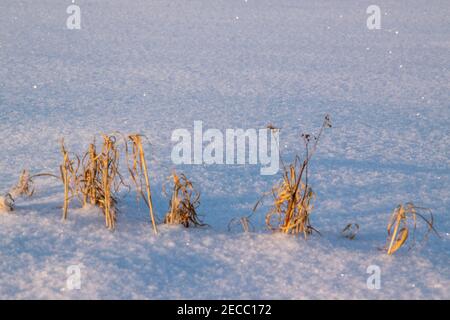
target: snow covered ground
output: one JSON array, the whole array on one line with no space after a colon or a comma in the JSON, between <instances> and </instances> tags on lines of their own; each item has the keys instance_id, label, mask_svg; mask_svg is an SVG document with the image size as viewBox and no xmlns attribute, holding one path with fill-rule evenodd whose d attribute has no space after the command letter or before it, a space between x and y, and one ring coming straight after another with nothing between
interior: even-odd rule
<instances>
[{"instance_id":1,"label":"snow covered ground","mask_svg":"<svg viewBox=\"0 0 450 320\"><path fill-rule=\"evenodd\" d=\"M14 184L23 167L35 172L57 172L60 159L58 140L64 136L70 150L80 152L97 132L141 132L150 138L152 145L149 157L156 209L161 218L168 206L160 188L173 168L186 173L203 194L200 210L210 228L190 229L162 226L159 236L153 236L146 210L130 194L121 202L117 228L113 233L103 228L103 217L95 210L71 209L68 222L61 222L62 188L51 178L38 180L36 194L30 199L19 199L15 213L0 215L0 299L45 298L72 299L89 298L250 298L259 299L349 298L450 299L450 7L447 0L375 1L381 7L382 30L368 30L366 9L370 2L360 1L229 0L217 1L75 0L81 9L81 30L66 29L68 0L1 0L0 5L0 192L4 192ZM227 232L229 219L248 214L256 201L278 180L276 176L260 176L258 166L174 166L171 161L171 132L178 128L192 129L194 120L202 120L206 128L261 128L270 123L282 128L281 143L284 158L303 152L298 134L318 129L326 112L332 117L334 127L326 132L312 165L311 183L318 196L311 222L322 234L307 241L264 231L264 208L254 217L257 233ZM388 256L378 249L385 244L387 219L396 204L410 201L433 210L441 239L431 236L427 245ZM67 290L67 268L73 264L81 267L81 290ZM366 286L369 265L379 265L381 272L381 289L372 291ZM341 237L340 230L349 222L357 222L362 228L354 242Z\"/></svg>"}]
</instances>

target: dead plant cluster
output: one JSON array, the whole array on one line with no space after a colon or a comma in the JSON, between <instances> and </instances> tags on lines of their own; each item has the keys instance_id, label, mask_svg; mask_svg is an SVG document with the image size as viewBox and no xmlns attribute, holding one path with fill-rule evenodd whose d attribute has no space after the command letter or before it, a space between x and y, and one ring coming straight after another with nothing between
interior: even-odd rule
<instances>
[{"instance_id":1,"label":"dead plant cluster","mask_svg":"<svg viewBox=\"0 0 450 320\"><path fill-rule=\"evenodd\" d=\"M146 160L143 141L145 137L139 134L123 135L119 133L115 135L101 135L100 144L96 143L95 138L82 155L70 153L61 140L61 151L62 159L59 176L47 173L32 175L26 170L23 171L17 184L4 195L0 197L0 211L13 211L17 197L34 195L33 179L40 176L49 176L56 177L62 181L64 190L63 219L67 219L70 202L76 198L85 206L91 205L100 208L104 215L106 227L111 230L115 228L118 210L118 194L122 187L130 189L120 170L120 159L124 156L127 166L130 182L135 187L137 199L142 198L148 208L154 233L158 233L156 217L153 208L148 166ZM228 225L229 231L234 226L240 224L245 233L254 229L250 219L268 195L272 195L272 204L265 217L266 226L272 231L296 235L302 234L306 239L314 232L321 234L311 225L311 217L315 196L308 179L310 162L324 130L331 127L331 118L327 114L317 135L302 134L306 153L303 160L297 155L291 165L285 165L282 160L282 178L274 187L257 202L250 215L232 219ZM431 210L409 203L399 205L392 214L387 227L388 236L385 248L387 254L391 255L401 248L412 234L411 247L415 244L415 235L419 220L426 223L425 240L432 230L439 236L434 227L434 219ZM164 224L179 224L185 227L205 226L197 211L200 204L200 193L195 190L192 183L185 175L174 172L168 179L171 186L169 209L164 218ZM353 241L361 227L356 223L348 223L341 233L345 237ZM270 130L281 130L270 124ZM118 141L117 136L123 138Z\"/></svg>"},{"instance_id":2,"label":"dead plant cluster","mask_svg":"<svg viewBox=\"0 0 450 320\"><path fill-rule=\"evenodd\" d=\"M61 145L62 163L60 167L61 179L64 189L63 219L67 219L69 204L72 199L77 198L82 202L83 206L90 205L99 207L105 216L105 224L108 229L114 229L117 218L118 193L121 187L129 187L120 171L121 148L116 136L102 134L101 145L97 146L95 140L89 144L88 149L80 156L75 154L71 155L66 149L63 141ZM143 197L149 209L154 231L157 234L156 222L153 210L147 165L141 135L122 136L125 155L128 164L131 181L135 184L137 195Z\"/></svg>"},{"instance_id":3,"label":"dead plant cluster","mask_svg":"<svg viewBox=\"0 0 450 320\"><path fill-rule=\"evenodd\" d=\"M15 201L20 197L27 196L29 197L33 195L34 191L34 183L33 179L42 175L35 175L31 176L28 170L23 170L19 179L18 183L9 190L4 196L0 196L0 212L9 212L14 210L15 206Z\"/></svg>"},{"instance_id":4,"label":"dead plant cluster","mask_svg":"<svg viewBox=\"0 0 450 320\"><path fill-rule=\"evenodd\" d=\"M300 157L296 156L294 162L287 166L282 162L282 178L280 182L272 188L271 194L273 198L273 203L271 208L266 215L266 224L269 229L273 231L296 235L301 234L306 238L315 231L320 234L311 224L310 217L313 210L313 202L315 195L309 183L308 178L309 165L312 157L316 151L318 143L324 130L331 127L331 120L327 114L317 136L303 134L302 136L306 152L304 160L300 161ZM255 211L264 198L256 203L254 210Z\"/></svg>"},{"instance_id":5,"label":"dead plant cluster","mask_svg":"<svg viewBox=\"0 0 450 320\"><path fill-rule=\"evenodd\" d=\"M411 203L406 203L405 205L401 204L394 209L387 227L387 233L388 233L386 249L388 255L391 255L402 247L408 239L410 234L412 234L412 238L410 248L414 247L416 240L416 232L419 219L424 222L427 227L422 240L427 240L429 233L433 231L438 237L439 235L434 226L434 218L430 209L418 207Z\"/></svg>"},{"instance_id":6,"label":"dead plant cluster","mask_svg":"<svg viewBox=\"0 0 450 320\"><path fill-rule=\"evenodd\" d=\"M169 224L180 224L185 227L196 226L202 226L206 225L199 219L197 209L200 204L200 194L194 188L191 181L188 180L184 174L177 175L175 171L169 178L172 180L172 194L169 205L169 211L165 214L164 223Z\"/></svg>"},{"instance_id":7,"label":"dead plant cluster","mask_svg":"<svg viewBox=\"0 0 450 320\"><path fill-rule=\"evenodd\" d=\"M137 199L142 198L148 208L154 233L158 233L156 216L153 207L148 165L146 161L143 141L145 137L139 134L125 135L118 133L115 135L102 135L102 144L98 147L94 140L81 156L68 154L63 142L61 147L62 157L62 163L60 167L61 178L64 188L63 220L67 218L70 201L74 198L78 198L84 206L91 205L99 207L104 214L106 227L114 230L117 217L118 194L122 187L130 188L120 170L120 160L124 155L131 184L135 187ZM166 215L164 222L170 224L181 224L187 227L204 225L198 217L197 211L200 195L193 188L192 184L183 174L179 176L174 172L173 177L173 192L170 202L170 212ZM121 137L122 145L116 137Z\"/></svg>"}]
</instances>

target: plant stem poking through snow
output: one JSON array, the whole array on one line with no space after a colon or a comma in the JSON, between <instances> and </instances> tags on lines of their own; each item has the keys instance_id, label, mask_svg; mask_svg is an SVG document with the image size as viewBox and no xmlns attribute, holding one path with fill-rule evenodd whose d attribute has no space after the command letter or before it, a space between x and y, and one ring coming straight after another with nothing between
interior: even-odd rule
<instances>
[{"instance_id":1,"label":"plant stem poking through snow","mask_svg":"<svg viewBox=\"0 0 450 320\"><path fill-rule=\"evenodd\" d=\"M251 220L250 220L253 213L253 211L251 215L240 217L236 217L230 220L229 224L228 225L228 231L231 231L233 226L237 224L240 224L244 232L247 233L251 231L254 231L254 227L251 222Z\"/></svg>"},{"instance_id":2,"label":"plant stem poking through snow","mask_svg":"<svg viewBox=\"0 0 450 320\"><path fill-rule=\"evenodd\" d=\"M120 171L119 160L122 154L117 141L116 136L103 134L100 151L97 150L95 140L89 145L88 150L84 153L82 157L75 155L76 161L71 160L69 154L65 148L63 141L61 149L63 157L63 161L60 167L61 177L64 187L63 219L67 218L69 203L74 196L78 196L83 206L92 205L99 207L102 211L105 217L105 224L108 229L114 229L116 223L117 203L117 199L116 195L119 191L121 186L129 186L125 183ZM154 232L157 233L156 219L154 214L153 209L148 171L141 135L135 134L127 136L117 133L124 137L125 156L127 161L128 170L132 180L136 187L137 197L141 196L149 208L151 218ZM131 151L129 151L129 144L131 144Z\"/></svg>"},{"instance_id":3,"label":"plant stem poking through snow","mask_svg":"<svg viewBox=\"0 0 450 320\"><path fill-rule=\"evenodd\" d=\"M0 212L4 211L9 212L14 210L14 205L16 199L22 196L26 196L31 197L34 193L34 183L33 179L37 177L44 176L54 176L50 174L43 173L39 174L31 175L28 170L23 170L19 179L18 183L12 188L10 190L6 195L0 197Z\"/></svg>"},{"instance_id":4,"label":"plant stem poking through snow","mask_svg":"<svg viewBox=\"0 0 450 320\"><path fill-rule=\"evenodd\" d=\"M98 157L100 174L99 176L100 180L100 198L98 202L102 210L105 217L105 221L107 229L114 229L116 221L116 207L117 201L114 196L114 190L117 191L119 187L120 183L116 183L116 177L120 178L119 167L119 152L115 144L115 137L113 136L103 135L103 143L102 150Z\"/></svg>"},{"instance_id":5,"label":"plant stem poking through snow","mask_svg":"<svg viewBox=\"0 0 450 320\"><path fill-rule=\"evenodd\" d=\"M309 163L317 148L318 143L325 128L331 128L331 123L330 118L327 114L317 136L313 136L308 134L302 134L306 150L305 158L302 162L298 156L296 156L294 163L286 167L283 163L283 177L281 182L272 189L273 203L272 207L266 215L266 224L270 230L284 233L297 235L301 233L304 235L305 239L314 232L320 233L310 224L310 216L313 209L312 201L314 200L315 195L308 183L308 171ZM262 199L256 203L253 211L255 211L262 200ZM309 147L312 141L314 146Z\"/></svg>"},{"instance_id":6,"label":"plant stem poking through snow","mask_svg":"<svg viewBox=\"0 0 450 320\"><path fill-rule=\"evenodd\" d=\"M66 220L68 215L68 209L70 201L75 193L78 186L78 180L77 173L80 162L78 157L76 155L76 165L74 167L75 161L70 159L69 153L66 149L64 144L64 140L61 140L61 151L63 158L62 164L60 166L60 173L64 188L63 218L63 220Z\"/></svg>"},{"instance_id":7,"label":"plant stem poking through snow","mask_svg":"<svg viewBox=\"0 0 450 320\"><path fill-rule=\"evenodd\" d=\"M83 206L87 206L88 202L92 205L98 205L98 187L99 189L98 176L99 171L98 164L98 157L94 139L94 142L89 145L88 150L83 157L82 164L82 176L80 190L82 194L83 200Z\"/></svg>"},{"instance_id":8,"label":"plant stem poking through snow","mask_svg":"<svg viewBox=\"0 0 450 320\"><path fill-rule=\"evenodd\" d=\"M18 183L16 186L11 189L9 193L14 200L20 196L32 196L34 192L33 183L32 178L29 173L28 170L23 170Z\"/></svg>"},{"instance_id":9,"label":"plant stem poking through snow","mask_svg":"<svg viewBox=\"0 0 450 320\"><path fill-rule=\"evenodd\" d=\"M200 220L196 211L200 203L200 194L193 187L192 183L188 180L184 174L177 175L174 171L171 177L173 180L173 191L169 205L169 210L164 219L164 223L169 224L180 224L187 228L191 225L198 226L204 226L201 220Z\"/></svg>"},{"instance_id":10,"label":"plant stem poking through snow","mask_svg":"<svg viewBox=\"0 0 450 320\"><path fill-rule=\"evenodd\" d=\"M105 224L108 229L114 229L116 220L116 207L117 201L114 195L123 183L122 178L119 172L119 151L116 146L114 136L102 135L103 141L101 152L97 155L95 143L90 144L88 150L83 157L83 161L79 161L80 157L76 155L76 161L70 159L69 154L62 141L61 151L63 156L63 162L60 167L61 177L64 187L63 219L67 219L69 203L75 195L79 196L84 206L90 202L90 204L100 207L105 217Z\"/></svg>"},{"instance_id":11,"label":"plant stem poking through snow","mask_svg":"<svg viewBox=\"0 0 450 320\"><path fill-rule=\"evenodd\" d=\"M158 233L156 224L156 220L154 215L153 208L151 193L150 184L148 176L148 170L143 146L142 141L142 136L137 134L133 134L128 136L125 140L126 154L128 167L131 178L136 187L138 195L140 195L148 207L151 220L154 232L156 234ZM130 155L128 149L128 142L131 142L132 146L132 150L131 155L132 164L130 167ZM144 194L143 189L144 184L146 189L146 194Z\"/></svg>"}]
</instances>

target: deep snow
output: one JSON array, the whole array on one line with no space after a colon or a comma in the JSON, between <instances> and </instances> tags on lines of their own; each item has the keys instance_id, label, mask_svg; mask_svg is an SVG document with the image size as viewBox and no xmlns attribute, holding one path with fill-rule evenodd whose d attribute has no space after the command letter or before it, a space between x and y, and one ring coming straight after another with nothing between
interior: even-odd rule
<instances>
[{"instance_id":1,"label":"deep snow","mask_svg":"<svg viewBox=\"0 0 450 320\"><path fill-rule=\"evenodd\" d=\"M450 19L450 7L446 1L376 1L382 11L382 30L368 31L365 10L370 3L358 1L214 1L76 0L82 11L82 30L66 30L67 7L72 1L41 0L35 1L1 0L0 5L0 191L7 191L15 182L24 167L36 172L57 172L60 159L58 140L64 136L70 150L81 151L98 132L142 132L151 139L149 157L156 210L161 218L168 205L160 189L173 166L170 160L172 130L179 128L192 129L194 120L201 120L208 128L262 128L270 122L282 128L281 143L284 158L303 152L298 134L317 130L326 112L332 116L333 128L326 132L312 165L311 181L317 197L312 223L323 235L309 240L272 234L264 230L264 208L255 217L256 233L227 232L229 219L248 214L256 201L277 181L277 176L260 176L258 166L179 166L202 192L201 209L209 228L188 230L163 226L159 236L153 236L145 207L137 205L132 194L124 198L116 232L105 230L102 218L95 210L71 210L68 221L61 223L62 188L52 179L38 180L36 194L30 199L19 199L15 213L0 215L0 298L381 298L450 298L450 187ZM409 201L433 210L442 240L432 236L427 244L411 251L401 250L391 258L377 248L384 246L388 216L397 204ZM81 265L82 285L80 291L66 289L67 267L71 265ZM381 267L381 290L369 290L366 285L368 265ZM362 228L355 241L340 238L340 230L349 222L358 222Z\"/></svg>"}]
</instances>

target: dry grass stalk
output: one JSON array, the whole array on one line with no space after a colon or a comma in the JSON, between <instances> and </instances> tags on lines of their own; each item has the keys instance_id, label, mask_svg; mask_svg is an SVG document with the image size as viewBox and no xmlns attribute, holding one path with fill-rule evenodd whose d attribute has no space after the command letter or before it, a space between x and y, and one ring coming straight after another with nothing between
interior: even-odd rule
<instances>
[{"instance_id":1,"label":"dry grass stalk","mask_svg":"<svg viewBox=\"0 0 450 320\"><path fill-rule=\"evenodd\" d=\"M171 177L173 180L173 191L169 205L169 210L164 219L164 223L169 224L180 224L187 228L191 225L196 226L204 226L204 225L199 218L196 210L200 203L200 195L193 187L192 183L188 180L184 174L180 174L180 177L174 172Z\"/></svg>"},{"instance_id":2,"label":"dry grass stalk","mask_svg":"<svg viewBox=\"0 0 450 320\"><path fill-rule=\"evenodd\" d=\"M426 223L427 227L424 237L425 240L431 231L433 231L439 236L434 227L434 219L431 210L426 208L417 207L412 203L407 203L406 205L400 204L393 212L387 227L388 236L387 241L388 245L386 246L387 254L391 255L403 246L409 237L411 226L413 237L411 248L415 243L415 233L417 226L418 217L422 219ZM424 214L428 212L428 217Z\"/></svg>"},{"instance_id":3,"label":"dry grass stalk","mask_svg":"<svg viewBox=\"0 0 450 320\"><path fill-rule=\"evenodd\" d=\"M310 223L310 215L313 209L312 202L315 196L312 190L307 184L302 181L302 175L307 165L307 161L300 165L297 158L294 164L290 165L288 169L285 168L282 181L279 185L273 188L272 193L274 200L272 208L266 216L266 224L271 230L289 234L303 234L306 239L315 230Z\"/></svg>"},{"instance_id":4,"label":"dry grass stalk","mask_svg":"<svg viewBox=\"0 0 450 320\"><path fill-rule=\"evenodd\" d=\"M23 170L19 179L18 183L13 187L10 190L6 195L0 197L0 211L5 211L9 212L14 210L14 205L17 198L25 196L30 197L34 194L35 189L34 188L34 178L44 176L49 176L59 178L51 174L45 173L30 175L29 170Z\"/></svg>"},{"instance_id":5,"label":"dry grass stalk","mask_svg":"<svg viewBox=\"0 0 450 320\"><path fill-rule=\"evenodd\" d=\"M30 175L28 170L23 170L18 182L16 186L15 186L4 196L0 198L0 211L5 211L9 212L14 210L15 201L18 197L23 196L32 196L34 192L33 181Z\"/></svg>"},{"instance_id":6,"label":"dry grass stalk","mask_svg":"<svg viewBox=\"0 0 450 320\"><path fill-rule=\"evenodd\" d=\"M18 183L16 186L11 189L9 193L14 200L20 196L32 196L34 192L33 181L28 170L23 170Z\"/></svg>"},{"instance_id":7,"label":"dry grass stalk","mask_svg":"<svg viewBox=\"0 0 450 320\"><path fill-rule=\"evenodd\" d=\"M65 197L63 215L66 219L70 199L76 194L84 206L89 204L94 205L100 208L104 214L106 227L110 229L114 229L116 221L117 205L117 200L115 196L119 190L121 186L126 186L119 169L119 160L121 155L121 151L116 141L116 136L112 135L102 135L102 143L101 148L97 149L95 140L89 145L88 149L82 156L80 161L80 157L76 156L77 161L77 165L71 160L67 151L62 144L63 163L61 166L61 180L63 181ZM156 221L153 209L149 177L141 135L135 134L124 137L125 155L128 163L128 167L131 178L136 187L138 196L142 197L149 209L154 231L157 233ZM129 151L129 144L131 144L131 151Z\"/></svg>"},{"instance_id":8,"label":"dry grass stalk","mask_svg":"<svg viewBox=\"0 0 450 320\"><path fill-rule=\"evenodd\" d=\"M236 218L231 219L228 225L228 230L231 231L234 225L235 225L239 224L242 228L245 233L247 233L251 231L254 231L254 227L251 222L250 217L251 219L251 215L247 216Z\"/></svg>"},{"instance_id":9,"label":"dry grass stalk","mask_svg":"<svg viewBox=\"0 0 450 320\"><path fill-rule=\"evenodd\" d=\"M306 155L304 160L300 161L298 155L295 159L294 163L288 166L283 165L283 174L281 182L272 189L273 204L266 216L266 224L270 230L294 235L303 234L305 239L314 232L320 233L310 224L310 216L313 209L313 202L315 195L308 183L308 173L309 163L316 149L321 136L325 128L331 127L331 122L329 116L327 115L317 136L312 136L308 134L303 134L302 137L304 141L306 149ZM254 212L262 201L262 198L255 206L253 210ZM312 141L314 146L309 147Z\"/></svg>"},{"instance_id":10,"label":"dry grass stalk","mask_svg":"<svg viewBox=\"0 0 450 320\"><path fill-rule=\"evenodd\" d=\"M72 198L76 193L78 186L78 178L77 174L80 162L78 157L75 156L77 160L71 160L69 153L65 147L63 139L61 142L61 151L63 158L62 164L60 166L60 173L61 179L63 183L64 189L63 219L66 220L68 215L68 210L69 204Z\"/></svg>"},{"instance_id":11,"label":"dry grass stalk","mask_svg":"<svg viewBox=\"0 0 450 320\"><path fill-rule=\"evenodd\" d=\"M346 225L346 226L341 232L344 237L351 240L354 240L356 236L360 229L359 224L355 223L350 223Z\"/></svg>"},{"instance_id":12,"label":"dry grass stalk","mask_svg":"<svg viewBox=\"0 0 450 320\"><path fill-rule=\"evenodd\" d=\"M106 227L110 229L114 229L116 220L116 215L117 211L116 207L117 201L114 195L123 183L122 177L119 171L119 159L120 155L119 150L116 145L116 138L112 135L102 135L103 141L101 151L97 153L95 141L89 145L89 148L83 156L81 162L79 156L75 155L76 161L70 159L69 153L66 149L63 142L61 147L63 158L63 162L60 167L61 177L64 187L63 219L67 218L69 202L75 195L79 197L85 207L88 203L94 205L100 208L104 214Z\"/></svg>"},{"instance_id":13,"label":"dry grass stalk","mask_svg":"<svg viewBox=\"0 0 450 320\"><path fill-rule=\"evenodd\" d=\"M138 195L140 195L148 207L151 220L154 232L156 234L158 233L157 228L155 216L153 211L153 207L151 193L147 164L145 159L145 155L142 140L142 136L137 134L127 136L125 142L126 150L126 154L129 172L133 182L136 187ZM131 149L131 160L132 164L130 167L130 155L128 147L128 142L130 142L132 146ZM143 190L145 185L145 195Z\"/></svg>"},{"instance_id":14,"label":"dry grass stalk","mask_svg":"<svg viewBox=\"0 0 450 320\"><path fill-rule=\"evenodd\" d=\"M98 188L99 190L98 175L99 171L98 166L99 162L95 144L95 139L93 143L89 144L88 151L84 154L82 162L82 177L80 181L80 190L82 197L83 207L89 204L94 205L98 205Z\"/></svg>"},{"instance_id":15,"label":"dry grass stalk","mask_svg":"<svg viewBox=\"0 0 450 320\"><path fill-rule=\"evenodd\" d=\"M105 218L105 224L108 229L114 229L115 227L117 210L116 209L117 201L113 194L118 191L122 180L119 170L119 151L116 146L116 139L114 136L102 135L103 139L103 143L101 152L98 156L99 184L97 202L103 211Z\"/></svg>"}]
</instances>

